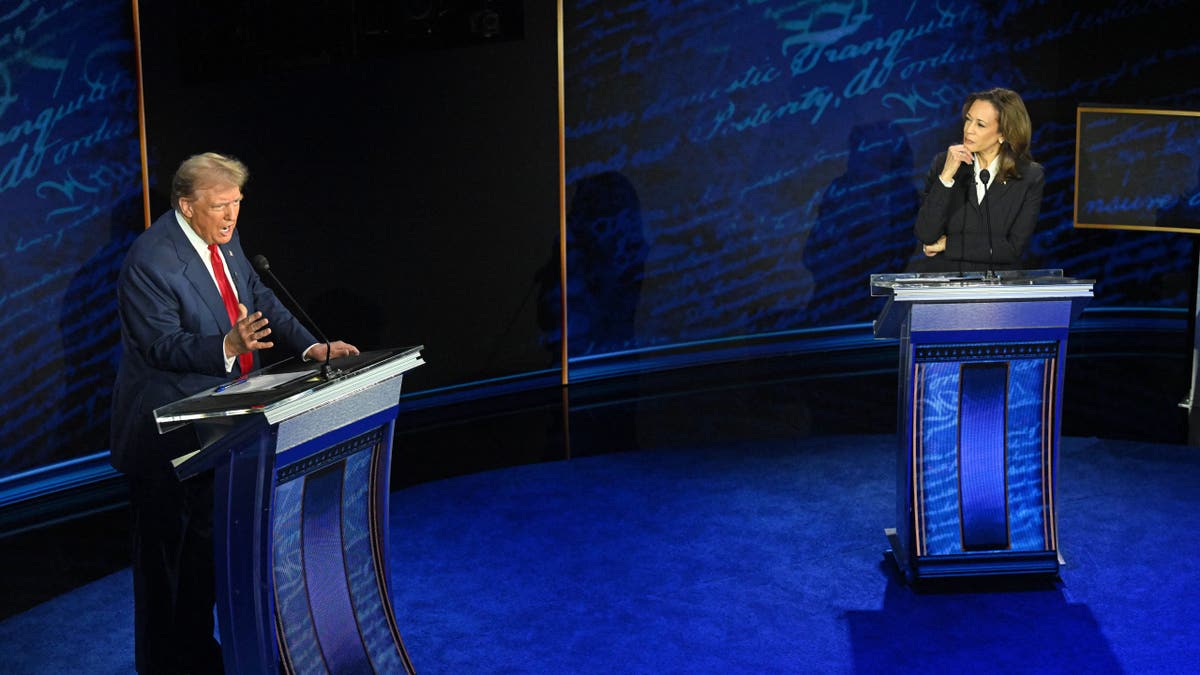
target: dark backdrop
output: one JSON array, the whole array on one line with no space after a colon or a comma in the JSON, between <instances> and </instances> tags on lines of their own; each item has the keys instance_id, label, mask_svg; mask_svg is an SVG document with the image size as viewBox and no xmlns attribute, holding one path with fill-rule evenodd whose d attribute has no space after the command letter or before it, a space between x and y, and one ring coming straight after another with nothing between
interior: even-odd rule
<instances>
[{"instance_id":1,"label":"dark backdrop","mask_svg":"<svg viewBox=\"0 0 1200 675\"><path fill-rule=\"evenodd\" d=\"M423 343L428 364L406 377L406 389L419 390L551 367L551 355L540 347L532 286L558 229L555 13L546 3L477 3L494 7L502 33L489 40L472 31L468 17L432 23L420 13L411 18L394 2L395 13L384 16L350 10L352 3L191 3L142 3L142 24L147 116L155 215L169 207L166 195L175 166L188 155L209 150L233 154L249 164L251 175L239 226L247 255L267 255L278 278L331 339L345 339L367 349ZM308 31L295 36L286 26L305 25Z\"/></svg>"}]
</instances>

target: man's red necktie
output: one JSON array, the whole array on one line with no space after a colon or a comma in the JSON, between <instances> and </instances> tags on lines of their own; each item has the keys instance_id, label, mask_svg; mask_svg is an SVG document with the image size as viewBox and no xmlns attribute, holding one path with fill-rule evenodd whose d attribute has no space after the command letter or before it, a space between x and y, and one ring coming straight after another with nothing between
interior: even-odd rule
<instances>
[{"instance_id":1,"label":"man's red necktie","mask_svg":"<svg viewBox=\"0 0 1200 675\"><path fill-rule=\"evenodd\" d=\"M216 244L209 244L210 259L219 289L232 326L235 326L239 318L238 301L226 275L220 251ZM253 354L249 352L238 354L238 362L242 375L249 374L253 363Z\"/></svg>"}]
</instances>

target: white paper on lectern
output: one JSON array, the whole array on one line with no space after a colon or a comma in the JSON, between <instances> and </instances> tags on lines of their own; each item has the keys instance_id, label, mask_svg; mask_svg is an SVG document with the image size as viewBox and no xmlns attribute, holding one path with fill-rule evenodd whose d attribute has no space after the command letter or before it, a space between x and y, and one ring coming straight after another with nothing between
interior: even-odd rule
<instances>
[{"instance_id":1,"label":"white paper on lectern","mask_svg":"<svg viewBox=\"0 0 1200 675\"><path fill-rule=\"evenodd\" d=\"M243 381L235 381L217 388L211 395L215 396L221 396L229 394L239 394L267 390L286 383L317 375L318 369L314 368L308 371L281 373L266 373L253 376Z\"/></svg>"}]
</instances>

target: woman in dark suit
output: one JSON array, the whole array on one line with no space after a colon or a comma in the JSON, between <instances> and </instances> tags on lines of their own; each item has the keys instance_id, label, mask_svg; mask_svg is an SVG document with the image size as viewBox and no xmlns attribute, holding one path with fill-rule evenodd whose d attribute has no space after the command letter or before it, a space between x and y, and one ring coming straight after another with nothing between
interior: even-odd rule
<instances>
[{"instance_id":1,"label":"woman in dark suit","mask_svg":"<svg viewBox=\"0 0 1200 675\"><path fill-rule=\"evenodd\" d=\"M1024 249L1035 229L1040 209L1045 177L1042 166L1033 161L1029 148L1032 133L1030 117L1020 96L1012 90L997 88L969 95L963 106L962 140L936 156L926 180L923 197L914 230L924 255L916 258L911 271L957 273L1021 268Z\"/></svg>"}]
</instances>

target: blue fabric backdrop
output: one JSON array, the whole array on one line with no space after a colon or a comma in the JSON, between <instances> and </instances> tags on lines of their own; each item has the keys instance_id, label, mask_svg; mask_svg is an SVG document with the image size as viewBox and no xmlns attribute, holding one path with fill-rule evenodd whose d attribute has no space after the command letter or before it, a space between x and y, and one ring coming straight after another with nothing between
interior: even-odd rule
<instances>
[{"instance_id":1,"label":"blue fabric backdrop","mask_svg":"<svg viewBox=\"0 0 1200 675\"><path fill-rule=\"evenodd\" d=\"M879 309L867 296L870 273L900 271L916 244L911 232L920 187L935 153L961 140L961 105L967 93L1001 85L1021 92L1034 121L1033 154L1048 170L1039 231L1030 246L1028 267L1057 267L1074 276L1100 279L1095 307L1187 308L1193 260L1189 235L1086 231L1072 227L1076 106L1090 102L1197 108L1197 90L1178 77L1197 68L1197 45L1184 29L1187 4L1180 0L1125 2L844 1L838 2L779 0L664 2L578 0L566 4L567 185L579 199L598 176L620 176L629 187L606 207L588 199L592 218L572 223L568 244L581 242L579 232L624 225L625 241L574 252L569 273L582 287L608 285L607 297L621 297L619 308L600 302L573 302L568 309L570 356L579 357L626 349L869 321ZM1193 152L1181 175L1194 180L1197 153ZM609 218L639 207L639 217ZM1117 139L1132 148L1138 138Z\"/></svg>"},{"instance_id":2,"label":"blue fabric backdrop","mask_svg":"<svg viewBox=\"0 0 1200 675\"><path fill-rule=\"evenodd\" d=\"M0 342L4 347L5 374L0 379L0 478L25 469L107 449L108 411L118 343L115 279L124 252L143 224L131 4L126 0L74 3L33 0L5 4L0 13Z\"/></svg>"}]
</instances>

